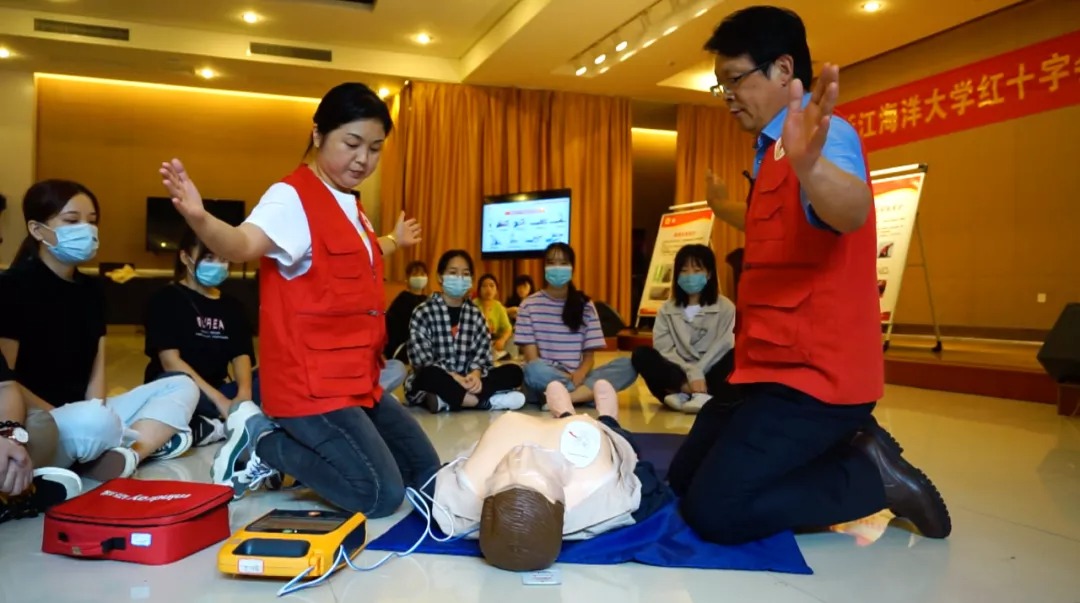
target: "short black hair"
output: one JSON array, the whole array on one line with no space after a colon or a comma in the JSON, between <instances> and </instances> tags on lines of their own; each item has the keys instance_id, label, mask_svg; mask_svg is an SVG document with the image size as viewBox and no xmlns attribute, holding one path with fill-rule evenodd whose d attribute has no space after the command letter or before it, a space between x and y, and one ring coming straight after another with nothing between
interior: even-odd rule
<instances>
[{"instance_id":1,"label":"short black hair","mask_svg":"<svg viewBox=\"0 0 1080 603\"><path fill-rule=\"evenodd\" d=\"M415 271L421 271L425 274L428 274L429 272L427 265L422 261L417 260L409 263L406 267L405 272L406 276L412 275Z\"/></svg>"},{"instance_id":2,"label":"short black hair","mask_svg":"<svg viewBox=\"0 0 1080 603\"><path fill-rule=\"evenodd\" d=\"M438 274L442 275L446 270L450 261L456 257L460 257L464 259L468 265L470 274L474 272L474 263L472 257L467 251L460 249L453 249L444 253L440 258L437 266Z\"/></svg>"},{"instance_id":3,"label":"short black hair","mask_svg":"<svg viewBox=\"0 0 1080 603\"><path fill-rule=\"evenodd\" d=\"M716 28L704 48L709 52L727 57L749 56L755 65L771 63L783 55L791 55L794 65L794 76L801 81L805 90L809 90L812 84L813 68L804 25L801 19L794 11L774 6L753 6L735 12L726 17Z\"/></svg>"},{"instance_id":4,"label":"short black hair","mask_svg":"<svg viewBox=\"0 0 1080 603\"><path fill-rule=\"evenodd\" d=\"M677 253L674 262L675 286L671 287L676 306L685 307L689 304L689 296L678 284L678 277L685 266L692 263L704 269L710 275L705 287L700 293L699 302L702 307L717 303L719 296L719 289L715 255L709 247L699 244L683 246Z\"/></svg>"},{"instance_id":5,"label":"short black hair","mask_svg":"<svg viewBox=\"0 0 1080 603\"><path fill-rule=\"evenodd\" d=\"M324 136L346 124L363 119L374 119L381 123L388 137L394 126L388 105L370 88L362 83L342 83L328 91L321 100L313 117L314 124L318 132ZM309 136L308 153L312 150L314 143Z\"/></svg>"},{"instance_id":6,"label":"short black hair","mask_svg":"<svg viewBox=\"0 0 1080 603\"><path fill-rule=\"evenodd\" d=\"M493 274L489 273L485 273L485 274L481 276L477 282L477 287L478 289L483 285L485 281L490 280L495 284L498 289L499 285L497 278Z\"/></svg>"},{"instance_id":7,"label":"short black hair","mask_svg":"<svg viewBox=\"0 0 1080 603\"><path fill-rule=\"evenodd\" d=\"M535 292L536 289L534 281L530 275L522 274L515 277L514 282L514 288L515 288L524 284L528 285L530 289L530 293Z\"/></svg>"}]
</instances>

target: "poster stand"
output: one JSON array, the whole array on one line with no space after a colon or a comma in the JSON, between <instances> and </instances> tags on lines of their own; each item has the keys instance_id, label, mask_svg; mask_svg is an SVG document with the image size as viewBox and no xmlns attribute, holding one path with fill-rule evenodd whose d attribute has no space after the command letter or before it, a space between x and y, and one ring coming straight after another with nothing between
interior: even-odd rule
<instances>
[{"instance_id":1,"label":"poster stand","mask_svg":"<svg viewBox=\"0 0 1080 603\"><path fill-rule=\"evenodd\" d=\"M661 217L657 236L646 277L634 327L639 330L643 318L654 319L659 309L668 300L674 282L677 277L674 273L674 258L679 249L689 244L703 244L711 247L711 238L714 214L705 201L686 204L674 205Z\"/></svg>"},{"instance_id":2,"label":"poster stand","mask_svg":"<svg viewBox=\"0 0 1080 603\"><path fill-rule=\"evenodd\" d=\"M890 226L895 232L897 223L907 219L911 221L911 229L898 258L901 262L901 274L896 275L890 295L886 298L884 287L881 291L882 299L882 321L886 327L883 344L883 349L888 351L895 322L895 309L904 270L909 267L922 268L935 338L934 352L942 352L943 346L940 325L937 317L926 254L918 218L918 203L928 166L924 164L914 164L874 171L870 173L877 208L879 213L878 234L879 260L879 287L889 286L887 280L880 277L887 275L887 266L883 266L883 234ZM888 207L899 208L900 212L907 212L907 216L902 215L890 224L881 220L883 199L887 193L897 192L900 188L885 186L883 184L908 179L909 186L906 190L908 198ZM921 261L917 264L906 264L907 247L910 243L910 238L915 238L919 247Z\"/></svg>"}]
</instances>

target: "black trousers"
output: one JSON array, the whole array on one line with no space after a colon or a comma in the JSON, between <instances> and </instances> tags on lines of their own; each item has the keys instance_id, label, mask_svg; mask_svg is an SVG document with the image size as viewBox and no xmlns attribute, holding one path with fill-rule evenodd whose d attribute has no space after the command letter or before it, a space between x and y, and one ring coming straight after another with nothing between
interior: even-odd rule
<instances>
[{"instance_id":1,"label":"black trousers","mask_svg":"<svg viewBox=\"0 0 1080 603\"><path fill-rule=\"evenodd\" d=\"M688 379L682 368L664 357L652 347L644 346L636 348L632 355L632 364L645 383L652 395L661 401L668 395L681 392ZM715 399L719 399L727 403L734 403L741 398L739 387L726 382L734 367L734 350L731 350L704 375L708 391Z\"/></svg>"},{"instance_id":2,"label":"black trousers","mask_svg":"<svg viewBox=\"0 0 1080 603\"><path fill-rule=\"evenodd\" d=\"M412 386L412 391L422 391L435 394L448 404L452 411L461 410L464 399L469 392L463 387L446 371L436 366L426 366L417 371ZM522 386L524 379L523 368L514 364L506 364L493 368L482 380L483 388L477 396L481 403L475 408L482 409L489 408L487 403L491 396L497 393L515 390Z\"/></svg>"},{"instance_id":3,"label":"black trousers","mask_svg":"<svg viewBox=\"0 0 1080 603\"><path fill-rule=\"evenodd\" d=\"M723 544L738 544L753 541L787 530L824 527L865 517L886 508L884 485L873 462L849 444L854 434L870 422L874 403L855 405L830 405L785 386L770 384L743 385L744 400L731 406L712 400L702 408L686 440L674 456L668 476L669 484L681 499L681 512L686 522L704 539Z\"/></svg>"}]
</instances>

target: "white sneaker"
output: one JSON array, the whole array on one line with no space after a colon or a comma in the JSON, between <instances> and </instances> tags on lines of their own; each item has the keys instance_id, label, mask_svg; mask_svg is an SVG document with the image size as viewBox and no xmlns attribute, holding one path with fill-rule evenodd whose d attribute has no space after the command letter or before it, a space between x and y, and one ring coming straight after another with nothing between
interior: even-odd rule
<instances>
[{"instance_id":1,"label":"white sneaker","mask_svg":"<svg viewBox=\"0 0 1080 603\"><path fill-rule=\"evenodd\" d=\"M33 470L33 477L59 484L65 489L66 495L66 501L82 493L82 482L78 475L70 470L54 467L44 467Z\"/></svg>"},{"instance_id":2,"label":"white sneaker","mask_svg":"<svg viewBox=\"0 0 1080 603\"><path fill-rule=\"evenodd\" d=\"M197 416L194 421L193 434L193 446L198 447L206 446L224 440L226 437L225 424L223 420L215 418L210 418L202 416Z\"/></svg>"},{"instance_id":3,"label":"white sneaker","mask_svg":"<svg viewBox=\"0 0 1080 603\"><path fill-rule=\"evenodd\" d=\"M489 399L490 410L517 410L523 407L526 401L524 394L518 391L511 391L493 394Z\"/></svg>"},{"instance_id":4,"label":"white sneaker","mask_svg":"<svg viewBox=\"0 0 1080 603\"><path fill-rule=\"evenodd\" d=\"M697 414L708 401L712 400L712 396L706 393L695 393L690 398L682 407L681 411L688 414Z\"/></svg>"},{"instance_id":5,"label":"white sneaker","mask_svg":"<svg viewBox=\"0 0 1080 603\"><path fill-rule=\"evenodd\" d=\"M248 491L257 489L264 481L278 473L276 470L262 463L254 451L259 437L273 429L272 423L253 402L243 402L234 406L226 421L227 436L225 444L217 451L211 465L211 483L227 485L234 489L234 499L239 499Z\"/></svg>"},{"instance_id":6,"label":"white sneaker","mask_svg":"<svg viewBox=\"0 0 1080 603\"><path fill-rule=\"evenodd\" d=\"M132 448L118 447L109 450L93 461L87 464L84 475L96 481L105 482L112 479L129 477L135 473L140 461L139 455Z\"/></svg>"},{"instance_id":7,"label":"white sneaker","mask_svg":"<svg viewBox=\"0 0 1080 603\"><path fill-rule=\"evenodd\" d=\"M156 451L149 456L149 459L162 460L168 460L176 458L186 453L192 447L193 441L191 433L187 432L178 432L171 437L167 442Z\"/></svg>"},{"instance_id":8,"label":"white sneaker","mask_svg":"<svg viewBox=\"0 0 1080 603\"><path fill-rule=\"evenodd\" d=\"M691 398L690 395L682 393L674 393L666 396L663 401L664 405L674 410L682 412L685 405Z\"/></svg>"}]
</instances>

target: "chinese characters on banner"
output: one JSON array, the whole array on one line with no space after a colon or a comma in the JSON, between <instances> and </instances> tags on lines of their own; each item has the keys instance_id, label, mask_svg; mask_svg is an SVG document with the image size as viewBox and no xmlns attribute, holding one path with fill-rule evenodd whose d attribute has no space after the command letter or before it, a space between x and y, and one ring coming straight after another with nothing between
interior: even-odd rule
<instances>
[{"instance_id":1,"label":"chinese characters on banner","mask_svg":"<svg viewBox=\"0 0 1080 603\"><path fill-rule=\"evenodd\" d=\"M662 216L638 312L639 317L655 316L659 310L671 295L671 290L678 275L674 274L674 260L677 253L684 246L694 244L710 245L714 215L711 209L705 208L675 213L669 213Z\"/></svg>"},{"instance_id":2,"label":"chinese characters on banner","mask_svg":"<svg viewBox=\"0 0 1080 603\"><path fill-rule=\"evenodd\" d=\"M869 152L1080 103L1080 30L1072 33L962 67L915 82L840 105L835 112L849 121L861 135Z\"/></svg>"}]
</instances>

